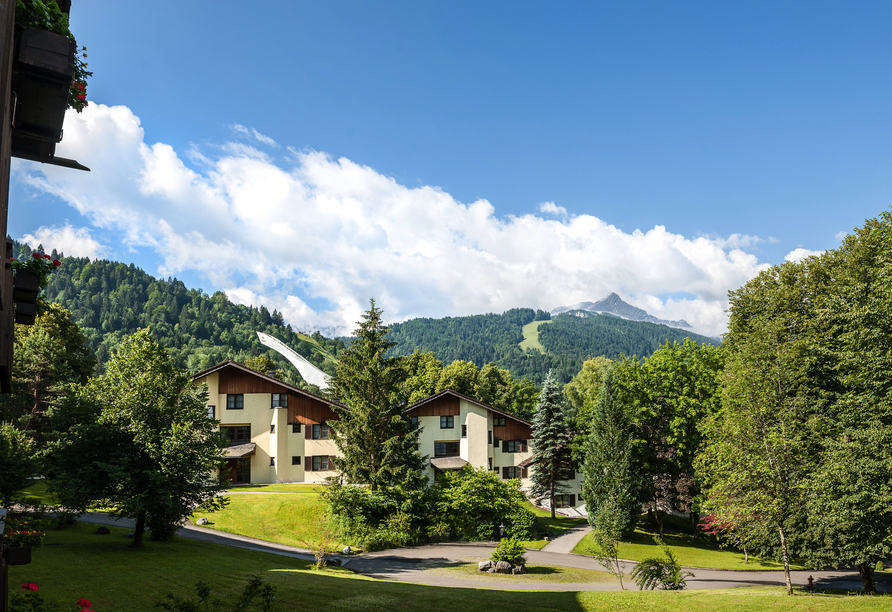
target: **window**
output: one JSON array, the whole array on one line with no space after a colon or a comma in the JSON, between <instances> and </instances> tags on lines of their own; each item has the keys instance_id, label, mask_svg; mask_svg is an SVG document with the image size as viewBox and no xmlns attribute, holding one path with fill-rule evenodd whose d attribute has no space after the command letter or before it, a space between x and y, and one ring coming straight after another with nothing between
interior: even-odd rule
<instances>
[{"instance_id":1,"label":"window","mask_svg":"<svg viewBox=\"0 0 892 612\"><path fill-rule=\"evenodd\" d=\"M490 471L493 469L492 461L493 463L492 457L488 458L488 467Z\"/></svg>"},{"instance_id":2,"label":"window","mask_svg":"<svg viewBox=\"0 0 892 612\"><path fill-rule=\"evenodd\" d=\"M506 425L506 421L504 417L497 417L493 419L493 425L496 427L502 427Z\"/></svg>"},{"instance_id":3,"label":"window","mask_svg":"<svg viewBox=\"0 0 892 612\"><path fill-rule=\"evenodd\" d=\"M575 507L575 494L563 494L561 495L555 495L554 504L555 508L560 508Z\"/></svg>"},{"instance_id":4,"label":"window","mask_svg":"<svg viewBox=\"0 0 892 612\"><path fill-rule=\"evenodd\" d=\"M326 424L314 424L312 427L312 439L329 439L329 426Z\"/></svg>"},{"instance_id":5,"label":"window","mask_svg":"<svg viewBox=\"0 0 892 612\"><path fill-rule=\"evenodd\" d=\"M227 394L227 409L234 410L240 410L244 408L244 398L243 394Z\"/></svg>"},{"instance_id":6,"label":"window","mask_svg":"<svg viewBox=\"0 0 892 612\"><path fill-rule=\"evenodd\" d=\"M270 466L275 466L275 457L270 457Z\"/></svg>"},{"instance_id":7,"label":"window","mask_svg":"<svg viewBox=\"0 0 892 612\"><path fill-rule=\"evenodd\" d=\"M301 433L301 424L299 423L294 423L296 424L292 424L292 433Z\"/></svg>"},{"instance_id":8,"label":"window","mask_svg":"<svg viewBox=\"0 0 892 612\"><path fill-rule=\"evenodd\" d=\"M454 416L450 415L448 416L440 416L440 429L450 429L454 428Z\"/></svg>"},{"instance_id":9,"label":"window","mask_svg":"<svg viewBox=\"0 0 892 612\"><path fill-rule=\"evenodd\" d=\"M312 471L325 471L329 470L329 456L313 456L312 461Z\"/></svg>"},{"instance_id":10,"label":"window","mask_svg":"<svg viewBox=\"0 0 892 612\"><path fill-rule=\"evenodd\" d=\"M574 469L570 468L569 469L565 469L560 473L559 478L561 480L568 481L574 479L576 474Z\"/></svg>"},{"instance_id":11,"label":"window","mask_svg":"<svg viewBox=\"0 0 892 612\"><path fill-rule=\"evenodd\" d=\"M208 406L208 417L211 419L215 419L215 406L211 405L212 406Z\"/></svg>"},{"instance_id":12,"label":"window","mask_svg":"<svg viewBox=\"0 0 892 612\"><path fill-rule=\"evenodd\" d=\"M467 438L467 425L462 425L462 438Z\"/></svg>"},{"instance_id":13,"label":"window","mask_svg":"<svg viewBox=\"0 0 892 612\"><path fill-rule=\"evenodd\" d=\"M301 457L299 456L292 456L292 465L300 465L301 463Z\"/></svg>"},{"instance_id":14,"label":"window","mask_svg":"<svg viewBox=\"0 0 892 612\"><path fill-rule=\"evenodd\" d=\"M275 433L275 424L271 424L270 429L270 433L273 434Z\"/></svg>"},{"instance_id":15,"label":"window","mask_svg":"<svg viewBox=\"0 0 892 612\"><path fill-rule=\"evenodd\" d=\"M250 483L251 479L251 469L250 471L251 462L251 458L239 458L236 463L236 473L234 482L239 483Z\"/></svg>"},{"instance_id":16,"label":"window","mask_svg":"<svg viewBox=\"0 0 892 612\"><path fill-rule=\"evenodd\" d=\"M493 437L493 444L495 447L499 447L501 443L501 440L497 437Z\"/></svg>"},{"instance_id":17,"label":"window","mask_svg":"<svg viewBox=\"0 0 892 612\"><path fill-rule=\"evenodd\" d=\"M271 396L271 408L287 408L287 394L283 393L272 393Z\"/></svg>"},{"instance_id":18,"label":"window","mask_svg":"<svg viewBox=\"0 0 892 612\"><path fill-rule=\"evenodd\" d=\"M490 444L490 446L493 442L493 433L492 431L488 431L488 444Z\"/></svg>"},{"instance_id":19,"label":"window","mask_svg":"<svg viewBox=\"0 0 892 612\"><path fill-rule=\"evenodd\" d=\"M435 457L444 457L459 456L459 443L455 441L453 442L435 442L434 447L435 445L434 453Z\"/></svg>"},{"instance_id":20,"label":"window","mask_svg":"<svg viewBox=\"0 0 892 612\"><path fill-rule=\"evenodd\" d=\"M414 430L415 429L417 429L419 424L419 420L418 416L413 416L409 418L410 424L410 428Z\"/></svg>"},{"instance_id":21,"label":"window","mask_svg":"<svg viewBox=\"0 0 892 612\"><path fill-rule=\"evenodd\" d=\"M503 468L503 475L504 479L517 479L522 478L522 468L514 466L512 467L507 467Z\"/></svg>"},{"instance_id":22,"label":"window","mask_svg":"<svg viewBox=\"0 0 892 612\"><path fill-rule=\"evenodd\" d=\"M230 446L243 443L250 442L251 436L250 426L230 426L228 427L221 427L221 432L227 437Z\"/></svg>"},{"instance_id":23,"label":"window","mask_svg":"<svg viewBox=\"0 0 892 612\"><path fill-rule=\"evenodd\" d=\"M504 452L512 453L521 452L522 446L523 441L519 440L505 440Z\"/></svg>"}]
</instances>

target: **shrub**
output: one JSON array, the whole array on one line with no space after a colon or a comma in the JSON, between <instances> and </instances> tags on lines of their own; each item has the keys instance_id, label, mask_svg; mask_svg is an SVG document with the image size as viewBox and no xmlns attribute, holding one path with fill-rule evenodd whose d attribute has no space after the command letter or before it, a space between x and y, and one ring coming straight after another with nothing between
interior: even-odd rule
<instances>
[{"instance_id":1,"label":"shrub","mask_svg":"<svg viewBox=\"0 0 892 612\"><path fill-rule=\"evenodd\" d=\"M884 569L884 564L882 560L878 560L875 567L875 572L882 572Z\"/></svg>"},{"instance_id":2,"label":"shrub","mask_svg":"<svg viewBox=\"0 0 892 612\"><path fill-rule=\"evenodd\" d=\"M631 574L633 579L638 586L640 590L653 590L658 586L665 590L682 590L686 588L686 577L693 576L691 572L683 571L670 549L659 537L654 537L655 541L660 547L666 558L648 558L639 563L633 570Z\"/></svg>"},{"instance_id":3,"label":"shrub","mask_svg":"<svg viewBox=\"0 0 892 612\"><path fill-rule=\"evenodd\" d=\"M504 524L507 530L511 525L511 515L524 510L525 496L519 491L519 480L502 481L492 472L484 470L476 470L466 465L461 470L447 471L438 476L439 486L435 488L436 500L436 514L446 518L452 523L454 535L471 539L491 539L495 534L497 526Z\"/></svg>"},{"instance_id":4,"label":"shrub","mask_svg":"<svg viewBox=\"0 0 892 612\"><path fill-rule=\"evenodd\" d=\"M511 538L515 538L521 540L528 540L536 538L535 517L534 513L526 508L522 507L507 516L505 535Z\"/></svg>"},{"instance_id":5,"label":"shrub","mask_svg":"<svg viewBox=\"0 0 892 612\"><path fill-rule=\"evenodd\" d=\"M231 607L233 602L229 602L229 606L224 609L225 602L217 598L211 598L211 587L206 583L201 581L195 584L195 590L198 598L194 599L182 597L170 593L162 600L156 602L155 607L174 612L192 612L221 611L228 608L246 612L256 609L249 606L253 604L256 598L260 604L256 610L263 612L269 612L275 597L275 587L266 581L261 574L252 577L243 589L240 598L234 602L235 606Z\"/></svg>"},{"instance_id":6,"label":"shrub","mask_svg":"<svg viewBox=\"0 0 892 612\"><path fill-rule=\"evenodd\" d=\"M500 543L499 547L495 549L491 555L491 559L495 564L499 561L505 561L514 566L524 565L526 561L523 555L525 549L519 540L515 538L503 538Z\"/></svg>"}]
</instances>

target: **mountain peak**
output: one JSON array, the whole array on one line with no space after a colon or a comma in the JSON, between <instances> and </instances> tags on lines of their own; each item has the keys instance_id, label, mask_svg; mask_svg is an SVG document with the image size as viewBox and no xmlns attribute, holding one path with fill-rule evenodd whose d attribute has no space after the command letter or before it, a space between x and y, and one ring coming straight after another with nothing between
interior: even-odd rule
<instances>
[{"instance_id":1,"label":"mountain peak","mask_svg":"<svg viewBox=\"0 0 892 612\"><path fill-rule=\"evenodd\" d=\"M641 321L664 325L677 328L692 329L691 325L684 320L671 321L659 319L649 314L644 310L628 304L617 293L613 292L598 302L583 302L570 306L563 306L556 308L551 311L552 316L567 312L580 310L595 313L605 313L636 321Z\"/></svg>"}]
</instances>

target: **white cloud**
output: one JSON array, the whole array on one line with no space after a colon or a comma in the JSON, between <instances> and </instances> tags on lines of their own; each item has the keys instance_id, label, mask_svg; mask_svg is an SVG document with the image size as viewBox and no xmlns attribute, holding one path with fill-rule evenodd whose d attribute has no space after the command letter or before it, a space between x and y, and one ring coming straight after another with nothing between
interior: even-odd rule
<instances>
[{"instance_id":1,"label":"white cloud","mask_svg":"<svg viewBox=\"0 0 892 612\"><path fill-rule=\"evenodd\" d=\"M68 256L83 257L88 257L92 259L101 258L107 251L106 247L92 237L90 229L86 228L76 228L69 224L52 227L42 226L33 233L23 235L18 241L29 244L32 248L36 248L41 243L48 252L55 250Z\"/></svg>"},{"instance_id":2,"label":"white cloud","mask_svg":"<svg viewBox=\"0 0 892 612\"><path fill-rule=\"evenodd\" d=\"M794 262L798 262L808 257L813 256L817 256L821 255L825 251L818 251L810 250L800 247L795 249L786 255L785 258L786 261Z\"/></svg>"},{"instance_id":3,"label":"white cloud","mask_svg":"<svg viewBox=\"0 0 892 612\"><path fill-rule=\"evenodd\" d=\"M846 237L849 233L844 231L839 231L835 236L836 240L840 242L842 242Z\"/></svg>"},{"instance_id":4,"label":"white cloud","mask_svg":"<svg viewBox=\"0 0 892 612\"><path fill-rule=\"evenodd\" d=\"M541 212L546 214L550 214L563 217L567 217L567 211L564 207L555 205L555 202L545 202L539 204L537 208Z\"/></svg>"},{"instance_id":5,"label":"white cloud","mask_svg":"<svg viewBox=\"0 0 892 612\"><path fill-rule=\"evenodd\" d=\"M258 141L269 146L275 147L279 146L274 139L263 134L253 128L247 128L246 126L239 124L232 124L230 127L236 134L247 137L252 137Z\"/></svg>"},{"instance_id":6,"label":"white cloud","mask_svg":"<svg viewBox=\"0 0 892 612\"><path fill-rule=\"evenodd\" d=\"M660 226L628 233L592 215L566 216L566 210L549 202L539 205L540 213L562 216L547 219L537 215L501 216L486 199L464 204L434 186L409 187L347 158L334 159L322 152L288 149L285 158L274 159L247 145L232 143L186 151L186 162L169 144L146 145L139 120L128 108L92 104L81 114L69 113L59 155L77 158L94 170L91 174L40 166L27 177L29 183L65 199L98 226L119 232L124 246L140 245L154 248L162 259L161 274L197 272L238 300L277 308L298 328L333 326L350 331L373 296L389 320L496 312L520 306L546 309L603 297L614 291L662 318L685 318L700 331L717 335L725 330L728 289L737 288L767 266L743 249L759 239L747 236L687 238ZM695 296L686 300L661 300L655 296L682 292ZM247 127L232 126L237 134L253 133Z\"/></svg>"}]
</instances>

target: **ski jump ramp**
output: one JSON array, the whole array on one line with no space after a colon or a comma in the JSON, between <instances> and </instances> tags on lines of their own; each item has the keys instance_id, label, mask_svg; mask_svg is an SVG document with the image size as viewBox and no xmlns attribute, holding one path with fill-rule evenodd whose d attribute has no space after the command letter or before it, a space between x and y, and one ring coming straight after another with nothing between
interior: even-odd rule
<instances>
[{"instance_id":1,"label":"ski jump ramp","mask_svg":"<svg viewBox=\"0 0 892 612\"><path fill-rule=\"evenodd\" d=\"M261 344L277 352L283 356L294 365L302 377L307 383L314 384L322 390L328 389L329 385L329 376L302 356L298 354L276 338L258 331L256 332Z\"/></svg>"}]
</instances>

